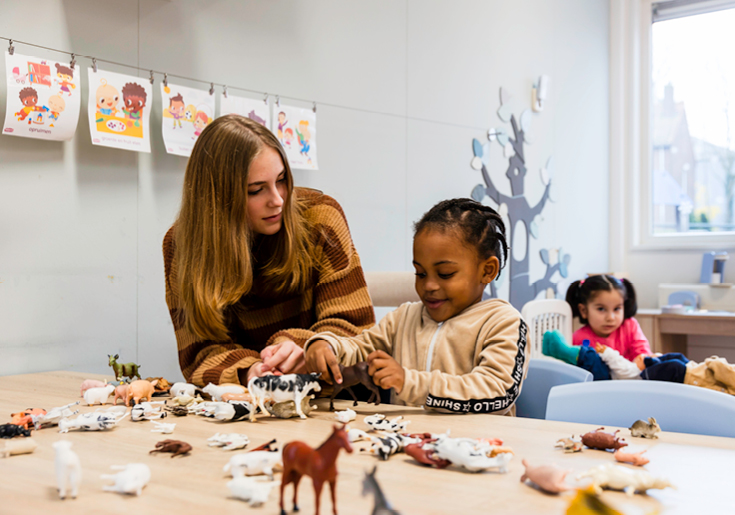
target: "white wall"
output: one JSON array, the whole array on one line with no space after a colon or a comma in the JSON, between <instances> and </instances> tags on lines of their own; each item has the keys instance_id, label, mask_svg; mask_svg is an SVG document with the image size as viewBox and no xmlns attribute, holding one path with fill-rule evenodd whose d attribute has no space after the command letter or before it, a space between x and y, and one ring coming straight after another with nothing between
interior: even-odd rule
<instances>
[{"instance_id":1,"label":"white wall","mask_svg":"<svg viewBox=\"0 0 735 515\"><path fill-rule=\"evenodd\" d=\"M0 2L0 36L196 78L319 101L319 172L295 171L296 183L321 189L337 198L344 207L366 270L411 270L411 223L440 199L468 195L482 177L469 167L472 137L483 138L487 128L502 125L495 113L500 85L512 92L521 107L529 106L531 83L544 72L552 79L548 108L533 121L534 143L526 148L528 196L535 201L542 193L537 171L551 154L555 159L557 202L545 208L539 242L532 242L532 280L542 272L538 248L561 246L572 255L571 280L589 271L607 269L608 97L608 2L604 0L430 1L177 1L4 0ZM56 369L106 372L108 352L142 364L143 374L180 378L174 336L164 299L161 241L177 212L186 159L165 154L160 133L153 130L151 155L91 146L85 106L74 141L60 144L0 135L0 375ZM502 192L510 193L499 145L492 148L491 174ZM60 54L16 44L19 53L61 59ZM155 87L153 125L160 123L160 99ZM125 74L128 69L104 66Z\"/></svg>"}]
</instances>

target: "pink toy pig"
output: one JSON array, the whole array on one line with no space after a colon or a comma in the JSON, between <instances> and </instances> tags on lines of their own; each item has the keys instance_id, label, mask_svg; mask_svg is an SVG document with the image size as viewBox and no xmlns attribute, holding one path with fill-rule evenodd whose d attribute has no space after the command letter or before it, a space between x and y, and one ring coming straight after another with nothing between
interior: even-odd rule
<instances>
[{"instance_id":1,"label":"pink toy pig","mask_svg":"<svg viewBox=\"0 0 735 515\"><path fill-rule=\"evenodd\" d=\"M616 461L624 463L628 463L637 466L643 466L651 461L641 455L647 451L645 450L638 453L626 453L621 450L617 450L614 454Z\"/></svg>"},{"instance_id":2,"label":"pink toy pig","mask_svg":"<svg viewBox=\"0 0 735 515\"><path fill-rule=\"evenodd\" d=\"M155 386L158 381L157 379L152 381L138 380L131 382L128 386L127 397L124 405L129 406L130 400L133 399L134 405L139 403L144 398L149 401L151 401Z\"/></svg>"},{"instance_id":3,"label":"pink toy pig","mask_svg":"<svg viewBox=\"0 0 735 515\"><path fill-rule=\"evenodd\" d=\"M119 385L115 388L114 394L113 405L117 405L117 400L120 399L125 403L127 402L128 384L123 383Z\"/></svg>"},{"instance_id":4,"label":"pink toy pig","mask_svg":"<svg viewBox=\"0 0 735 515\"><path fill-rule=\"evenodd\" d=\"M550 493L557 493L568 490L572 488L565 483L565 478L570 471L562 469L555 465L546 465L530 466L524 458L522 462L525 468L525 472L521 478L521 482L525 482L528 479L537 485L543 490Z\"/></svg>"},{"instance_id":5,"label":"pink toy pig","mask_svg":"<svg viewBox=\"0 0 735 515\"><path fill-rule=\"evenodd\" d=\"M86 381L85 379L81 385L80 397L81 396L83 397L85 391L91 388L101 387L105 387L108 383L92 379L87 379Z\"/></svg>"}]
</instances>

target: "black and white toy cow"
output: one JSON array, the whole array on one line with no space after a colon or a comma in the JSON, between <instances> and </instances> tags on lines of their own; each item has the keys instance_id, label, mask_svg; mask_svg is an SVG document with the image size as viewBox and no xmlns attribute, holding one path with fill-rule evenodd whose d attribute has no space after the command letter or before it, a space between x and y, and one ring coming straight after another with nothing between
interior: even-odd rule
<instances>
[{"instance_id":1,"label":"black and white toy cow","mask_svg":"<svg viewBox=\"0 0 735 515\"><path fill-rule=\"evenodd\" d=\"M320 392L321 388L318 381L320 374L313 373L309 374L289 374L280 376L270 375L252 379L248 384L248 390L252 398L252 403L260 408L261 412L268 413L264 403L269 398L275 403L293 401L297 412L300 418L307 418L301 408L303 398L309 395L311 391ZM255 410L251 410L250 415L250 421L255 421Z\"/></svg>"}]
</instances>

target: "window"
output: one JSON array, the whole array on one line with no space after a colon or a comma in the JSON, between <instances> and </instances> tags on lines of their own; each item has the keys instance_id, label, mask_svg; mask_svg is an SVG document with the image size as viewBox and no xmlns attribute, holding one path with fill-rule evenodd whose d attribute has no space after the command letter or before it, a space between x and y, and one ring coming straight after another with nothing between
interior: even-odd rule
<instances>
[{"instance_id":1,"label":"window","mask_svg":"<svg viewBox=\"0 0 735 515\"><path fill-rule=\"evenodd\" d=\"M735 2L670 0L652 3L651 51L650 142L649 225L652 236L702 235L735 231L735 59L732 54L735 47Z\"/></svg>"}]
</instances>

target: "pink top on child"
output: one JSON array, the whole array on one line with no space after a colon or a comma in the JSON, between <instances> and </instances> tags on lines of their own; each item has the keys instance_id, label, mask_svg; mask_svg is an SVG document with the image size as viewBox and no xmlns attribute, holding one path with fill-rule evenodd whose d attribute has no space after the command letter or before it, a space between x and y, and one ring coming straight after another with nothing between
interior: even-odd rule
<instances>
[{"instance_id":1,"label":"pink top on child","mask_svg":"<svg viewBox=\"0 0 735 515\"><path fill-rule=\"evenodd\" d=\"M606 338L596 335L590 327L586 325L576 331L573 336L573 345L580 347L585 339L590 340L590 344L593 345L598 342L617 351L624 357L632 362L639 354L651 354L649 343L642 331L639 324L635 318L630 318L625 320L621 326Z\"/></svg>"}]
</instances>

